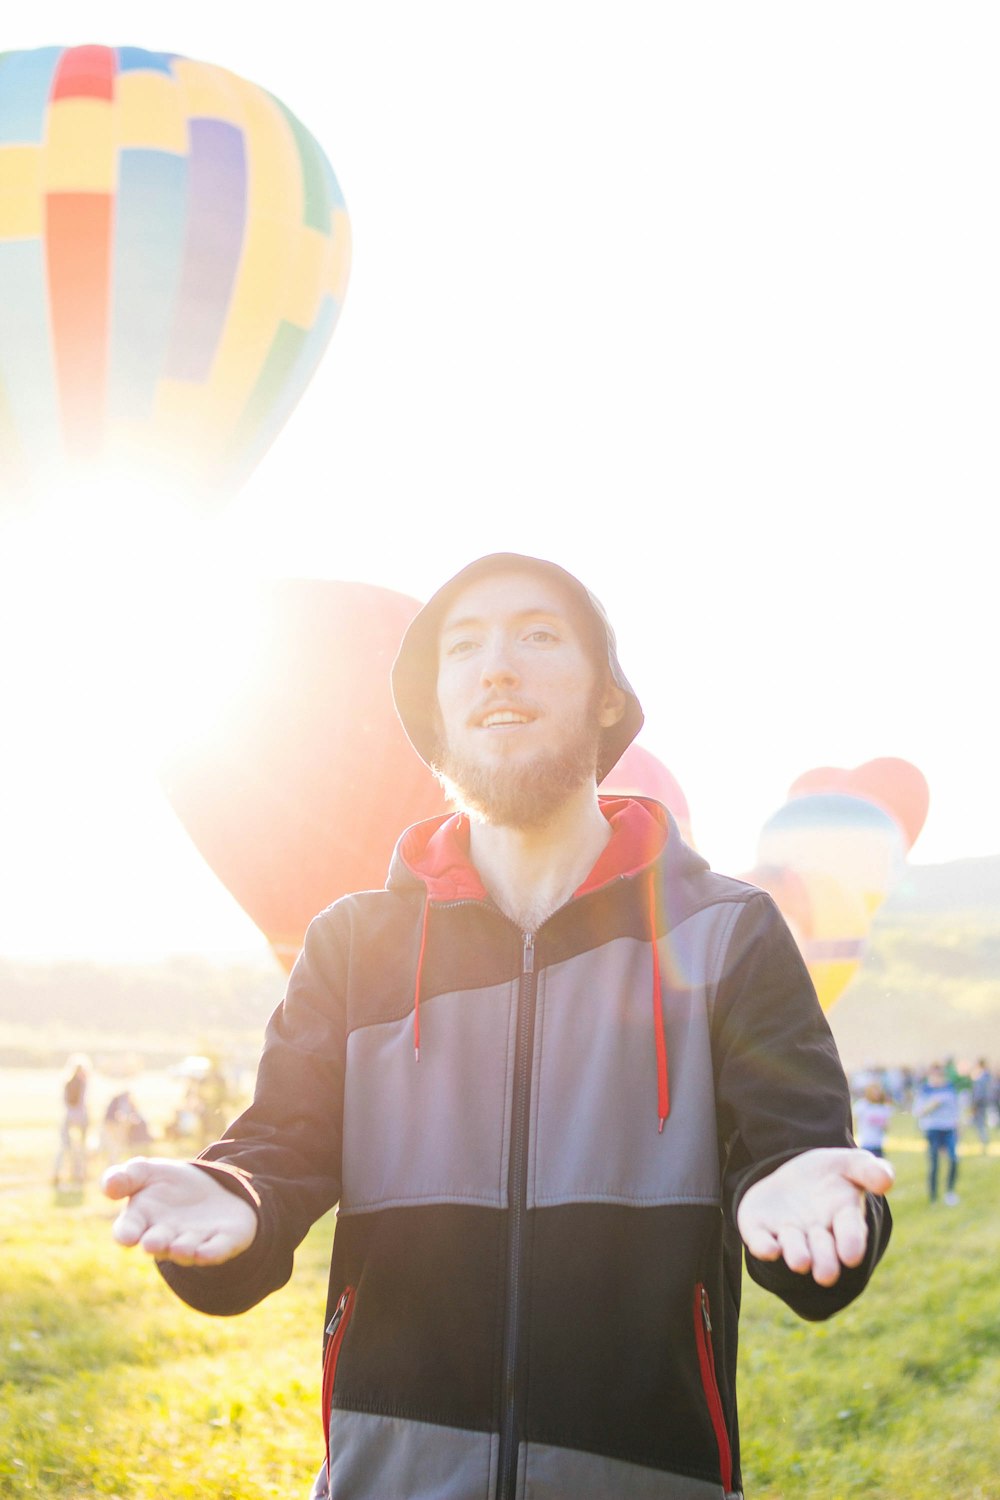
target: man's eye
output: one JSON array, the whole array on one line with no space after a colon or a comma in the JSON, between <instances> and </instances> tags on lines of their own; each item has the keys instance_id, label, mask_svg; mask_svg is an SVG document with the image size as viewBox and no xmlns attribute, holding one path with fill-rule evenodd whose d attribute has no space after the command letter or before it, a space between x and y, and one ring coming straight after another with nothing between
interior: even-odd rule
<instances>
[{"instance_id":1,"label":"man's eye","mask_svg":"<svg viewBox=\"0 0 1000 1500\"><path fill-rule=\"evenodd\" d=\"M545 628L540 627L528 633L528 640L544 642L554 641L558 639L555 633Z\"/></svg>"},{"instance_id":2,"label":"man's eye","mask_svg":"<svg viewBox=\"0 0 1000 1500\"><path fill-rule=\"evenodd\" d=\"M475 643L472 639L466 638L457 640L447 647L446 655L453 656L463 654L474 647Z\"/></svg>"}]
</instances>

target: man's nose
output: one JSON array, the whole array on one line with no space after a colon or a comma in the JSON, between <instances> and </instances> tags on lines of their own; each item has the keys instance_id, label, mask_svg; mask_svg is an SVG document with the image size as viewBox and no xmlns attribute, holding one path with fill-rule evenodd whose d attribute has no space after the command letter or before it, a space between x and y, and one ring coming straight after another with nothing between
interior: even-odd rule
<instances>
[{"instance_id":1,"label":"man's nose","mask_svg":"<svg viewBox=\"0 0 1000 1500\"><path fill-rule=\"evenodd\" d=\"M488 648L482 663L481 673L484 686L510 686L518 681L518 673L508 645L505 641L494 641Z\"/></svg>"}]
</instances>

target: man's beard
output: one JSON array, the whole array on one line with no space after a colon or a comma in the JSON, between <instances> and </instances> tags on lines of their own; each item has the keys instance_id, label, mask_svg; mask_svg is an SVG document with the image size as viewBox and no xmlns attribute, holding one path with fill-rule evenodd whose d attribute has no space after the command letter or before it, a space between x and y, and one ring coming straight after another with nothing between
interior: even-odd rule
<instances>
[{"instance_id":1,"label":"man's beard","mask_svg":"<svg viewBox=\"0 0 1000 1500\"><path fill-rule=\"evenodd\" d=\"M577 724L572 735L559 749L509 764L501 761L487 767L440 742L431 766L449 801L472 818L488 824L520 829L544 825L575 791L595 777L600 732L589 714L586 721Z\"/></svg>"}]
</instances>

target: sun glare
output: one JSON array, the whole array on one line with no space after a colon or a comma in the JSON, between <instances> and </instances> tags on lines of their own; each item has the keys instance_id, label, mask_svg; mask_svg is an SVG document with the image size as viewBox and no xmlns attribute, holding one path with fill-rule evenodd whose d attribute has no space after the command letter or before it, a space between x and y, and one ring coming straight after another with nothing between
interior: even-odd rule
<instances>
[{"instance_id":1,"label":"sun glare","mask_svg":"<svg viewBox=\"0 0 1000 1500\"><path fill-rule=\"evenodd\" d=\"M73 889L121 891L124 868L135 865L135 909L119 923L123 944L169 896L168 881L177 874L162 867L154 851L173 851L179 863L187 843L161 791L157 773L177 746L210 734L216 704L251 670L255 652L254 583L228 564L220 530L182 515L168 497L144 493L139 507L134 486L104 481L97 490L76 484L51 493L27 521L6 522L0 542L0 686L7 728L0 750L0 822L20 860L3 876L27 912L32 943L73 944Z\"/></svg>"},{"instance_id":2,"label":"sun glare","mask_svg":"<svg viewBox=\"0 0 1000 1500\"><path fill-rule=\"evenodd\" d=\"M197 527L169 505L169 498L144 493L141 514L137 514L134 486L102 484L97 495L80 485L51 494L43 515L18 530L4 550L2 607L6 639L18 641L6 668L20 688L15 700L30 706L31 738L64 735L68 724L84 730L95 755L111 746L122 747L154 769L178 742L201 732L217 699L250 669L254 652L253 582L231 571L203 517Z\"/></svg>"}]
</instances>

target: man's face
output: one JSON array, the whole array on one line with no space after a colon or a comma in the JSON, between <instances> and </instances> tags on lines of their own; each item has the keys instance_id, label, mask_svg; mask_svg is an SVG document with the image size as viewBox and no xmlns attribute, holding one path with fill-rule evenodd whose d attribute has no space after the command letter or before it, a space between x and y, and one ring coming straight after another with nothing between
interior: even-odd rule
<instances>
[{"instance_id":1,"label":"man's face","mask_svg":"<svg viewBox=\"0 0 1000 1500\"><path fill-rule=\"evenodd\" d=\"M600 730L617 721L623 710L623 695L595 670L572 599L556 580L528 571L498 574L470 584L450 604L440 629L437 688L441 743L434 767L463 809L491 823L522 828L543 822L567 797L595 775Z\"/></svg>"}]
</instances>

